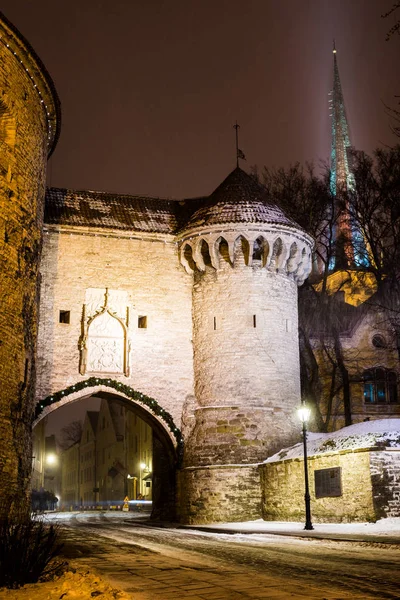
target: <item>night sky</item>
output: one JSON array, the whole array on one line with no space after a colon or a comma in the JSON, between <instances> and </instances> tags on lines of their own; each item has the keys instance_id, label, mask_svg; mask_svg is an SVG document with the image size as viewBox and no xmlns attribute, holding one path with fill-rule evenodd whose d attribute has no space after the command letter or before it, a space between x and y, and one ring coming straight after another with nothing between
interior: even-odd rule
<instances>
[{"instance_id":1,"label":"night sky","mask_svg":"<svg viewBox=\"0 0 400 600\"><path fill-rule=\"evenodd\" d=\"M330 135L328 93L332 85L332 38L336 39L340 73L354 147L369 151L379 145L395 143L383 103L395 105L394 95L400 94L399 60L400 56L400 37L385 42L385 35L395 18L383 20L380 15L391 7L393 0L140 0L2 0L1 9L32 45L50 72L61 100L63 121L60 140L49 165L49 184L54 186L178 198L209 194L235 166L235 119L240 123L240 146L246 155L245 169L252 165L286 166L294 162L314 161L317 165L329 157Z\"/></svg>"}]
</instances>

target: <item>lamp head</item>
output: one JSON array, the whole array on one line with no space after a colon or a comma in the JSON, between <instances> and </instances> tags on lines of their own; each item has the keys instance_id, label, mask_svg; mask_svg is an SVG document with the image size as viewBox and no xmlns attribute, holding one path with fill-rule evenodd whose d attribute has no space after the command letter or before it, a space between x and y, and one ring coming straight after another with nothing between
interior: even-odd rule
<instances>
[{"instance_id":1,"label":"lamp head","mask_svg":"<svg viewBox=\"0 0 400 600\"><path fill-rule=\"evenodd\" d=\"M50 454L46 455L46 463L49 465L55 465L57 461L57 458L55 454Z\"/></svg>"},{"instance_id":2,"label":"lamp head","mask_svg":"<svg viewBox=\"0 0 400 600\"><path fill-rule=\"evenodd\" d=\"M306 423L307 423L310 417L311 413L311 409L304 403L302 403L301 407L297 410L298 416L301 422Z\"/></svg>"}]
</instances>

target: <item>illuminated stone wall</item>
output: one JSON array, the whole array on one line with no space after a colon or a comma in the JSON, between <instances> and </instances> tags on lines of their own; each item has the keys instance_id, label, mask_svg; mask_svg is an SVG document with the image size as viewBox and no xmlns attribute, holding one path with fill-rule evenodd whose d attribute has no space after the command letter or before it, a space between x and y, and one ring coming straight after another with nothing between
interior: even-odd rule
<instances>
[{"instance_id":1,"label":"illuminated stone wall","mask_svg":"<svg viewBox=\"0 0 400 600\"><path fill-rule=\"evenodd\" d=\"M40 260L46 160L53 146L57 128L58 100L49 77L30 46L7 20L0 15L0 261L0 496L1 500L0 513L14 507L17 511L21 504L27 506L26 498L32 463L30 430L36 369L35 362L38 298L38 269Z\"/></svg>"},{"instance_id":2,"label":"illuminated stone wall","mask_svg":"<svg viewBox=\"0 0 400 600\"><path fill-rule=\"evenodd\" d=\"M196 410L193 429L186 443L184 468L179 474L180 518L188 522L237 521L260 518L261 497L260 478L257 466L278 449L297 440L296 408L300 401L300 386L297 303L297 287L309 266L309 240L296 230L288 232L277 227L271 232L266 224L263 234L250 231L250 226L235 223L224 235L222 245L218 240L219 233L213 233L190 237L193 261L185 250L186 238L182 243L183 264L194 269L193 302L193 331ZM240 243L244 236L251 239L264 234L268 244L270 262L264 264L263 258L252 258L245 243ZM280 234L288 251L276 251L272 248L283 248L275 242ZM293 253L288 252L295 241L300 251ZM205 243L213 264L209 266Z\"/></svg>"},{"instance_id":3,"label":"illuminated stone wall","mask_svg":"<svg viewBox=\"0 0 400 600\"><path fill-rule=\"evenodd\" d=\"M388 451L372 451L364 449L361 450L349 450L310 457L308 461L312 519L318 522L331 522L374 521L380 518L400 516L400 453L395 449ZM305 517L304 502L304 464L303 459L298 458L264 464L260 467L263 497L262 504L262 512L264 520L289 521L303 521ZM315 489L314 472L318 469L329 469L341 466L342 495L335 497L315 498Z\"/></svg>"},{"instance_id":4,"label":"illuminated stone wall","mask_svg":"<svg viewBox=\"0 0 400 600\"><path fill-rule=\"evenodd\" d=\"M166 242L153 235L143 239L133 239L118 232L112 236L110 231L95 235L62 227L59 232L46 226L41 269L43 294L41 302L38 353L38 375L37 398L41 399L91 376L108 377L121 382L157 400L164 409L171 413L177 426L181 428L182 414L192 399L193 389L192 315L191 308L192 278L185 273L178 260L176 245L171 241ZM88 343L87 368L85 372L81 367L80 344L83 322L87 322L100 309L107 289L109 296L108 302L111 313L115 310L126 326L127 308L129 314L126 334L129 353L127 368L118 370L118 363L104 356L104 371L90 372L90 347ZM70 323L60 323L60 311L68 311ZM103 300L96 301L94 308L90 308L90 300L98 294ZM113 353L112 336L111 341L104 352ZM140 327L139 319L146 316L145 327ZM105 328L105 335L114 330ZM86 317L82 314L85 305Z\"/></svg>"},{"instance_id":5,"label":"illuminated stone wall","mask_svg":"<svg viewBox=\"0 0 400 600\"><path fill-rule=\"evenodd\" d=\"M260 519L261 517L260 476L257 465L227 465L222 467L212 466L201 468L188 468L181 472L178 479L178 517L183 521L190 524L217 522L237 522Z\"/></svg>"}]
</instances>

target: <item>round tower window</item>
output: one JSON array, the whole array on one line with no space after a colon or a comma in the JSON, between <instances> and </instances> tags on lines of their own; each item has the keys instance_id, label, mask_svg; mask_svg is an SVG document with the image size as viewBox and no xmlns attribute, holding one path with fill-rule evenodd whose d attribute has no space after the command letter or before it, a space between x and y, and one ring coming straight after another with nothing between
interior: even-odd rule
<instances>
[{"instance_id":1,"label":"round tower window","mask_svg":"<svg viewBox=\"0 0 400 600\"><path fill-rule=\"evenodd\" d=\"M375 334L372 339L372 343L375 348L385 348L387 347L387 343L385 338L381 335L379 334Z\"/></svg>"}]
</instances>

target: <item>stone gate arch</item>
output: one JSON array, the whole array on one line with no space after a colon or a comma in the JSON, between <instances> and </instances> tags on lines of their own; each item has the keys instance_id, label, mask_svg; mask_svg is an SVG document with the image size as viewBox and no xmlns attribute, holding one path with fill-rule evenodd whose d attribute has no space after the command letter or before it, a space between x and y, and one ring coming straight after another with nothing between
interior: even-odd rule
<instances>
[{"instance_id":1,"label":"stone gate arch","mask_svg":"<svg viewBox=\"0 0 400 600\"><path fill-rule=\"evenodd\" d=\"M176 520L176 472L181 466L183 454L183 437L181 431L176 425L170 413L161 406L158 401L118 381L108 378L91 377L56 392L37 402L35 410L35 416L32 427L36 426L40 420L65 405L90 397L94 397L120 401L127 406L131 406L141 419L151 426L153 433L153 506L151 519Z\"/></svg>"}]
</instances>

